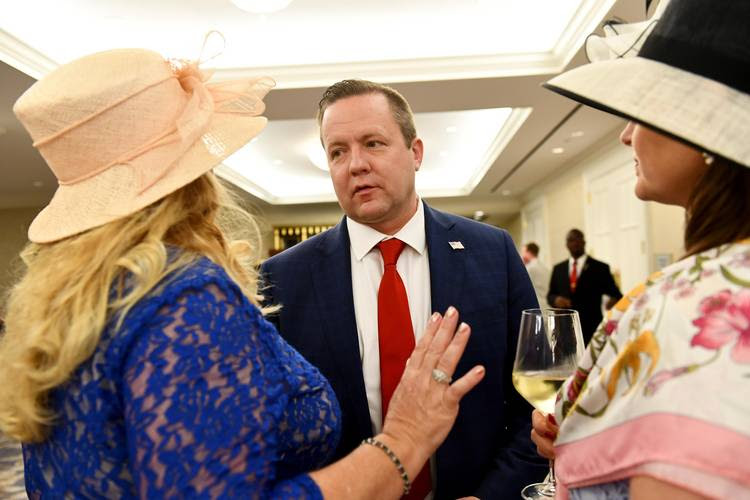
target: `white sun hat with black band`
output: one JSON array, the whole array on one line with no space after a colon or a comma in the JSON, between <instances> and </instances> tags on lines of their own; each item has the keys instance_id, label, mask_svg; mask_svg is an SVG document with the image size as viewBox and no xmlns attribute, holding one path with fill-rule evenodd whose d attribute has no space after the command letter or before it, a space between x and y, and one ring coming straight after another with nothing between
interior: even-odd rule
<instances>
[{"instance_id":1,"label":"white sun hat with black band","mask_svg":"<svg viewBox=\"0 0 750 500\"><path fill-rule=\"evenodd\" d=\"M635 57L620 57L610 60L593 62L564 73L543 84L547 88L582 103L645 125L694 146L701 150L750 167L750 43L750 0L672 0L666 7Z\"/></svg>"}]
</instances>

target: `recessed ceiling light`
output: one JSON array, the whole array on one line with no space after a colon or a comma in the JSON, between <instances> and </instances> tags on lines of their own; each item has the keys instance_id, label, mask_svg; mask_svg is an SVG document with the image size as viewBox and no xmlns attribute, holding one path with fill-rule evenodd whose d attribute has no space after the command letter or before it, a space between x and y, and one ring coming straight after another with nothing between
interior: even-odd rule
<instances>
[{"instance_id":1,"label":"recessed ceiling light","mask_svg":"<svg viewBox=\"0 0 750 500\"><path fill-rule=\"evenodd\" d=\"M571 133L571 137L573 138L577 138L581 137L585 134L584 131L579 130Z\"/></svg>"},{"instance_id":2,"label":"recessed ceiling light","mask_svg":"<svg viewBox=\"0 0 750 500\"><path fill-rule=\"evenodd\" d=\"M328 171L327 156L318 138L314 138L308 142L305 148L307 157L314 166L324 171Z\"/></svg>"},{"instance_id":3,"label":"recessed ceiling light","mask_svg":"<svg viewBox=\"0 0 750 500\"><path fill-rule=\"evenodd\" d=\"M32 185L37 188L41 187L45 184L41 181L37 180L38 181L33 181Z\"/></svg>"},{"instance_id":4,"label":"recessed ceiling light","mask_svg":"<svg viewBox=\"0 0 750 500\"><path fill-rule=\"evenodd\" d=\"M551 150L551 152L554 154L561 154L565 151L564 148L560 147L556 147Z\"/></svg>"},{"instance_id":5,"label":"recessed ceiling light","mask_svg":"<svg viewBox=\"0 0 750 500\"><path fill-rule=\"evenodd\" d=\"M505 189L501 191L501 194L504 196L509 196L511 194L511 190Z\"/></svg>"},{"instance_id":6,"label":"recessed ceiling light","mask_svg":"<svg viewBox=\"0 0 750 500\"><path fill-rule=\"evenodd\" d=\"M454 133L457 131L457 127L455 126L449 126L445 129L447 133Z\"/></svg>"},{"instance_id":7,"label":"recessed ceiling light","mask_svg":"<svg viewBox=\"0 0 750 500\"><path fill-rule=\"evenodd\" d=\"M293 0L230 0L232 4L233 4L242 10L253 13L260 14L276 12L285 9Z\"/></svg>"}]
</instances>

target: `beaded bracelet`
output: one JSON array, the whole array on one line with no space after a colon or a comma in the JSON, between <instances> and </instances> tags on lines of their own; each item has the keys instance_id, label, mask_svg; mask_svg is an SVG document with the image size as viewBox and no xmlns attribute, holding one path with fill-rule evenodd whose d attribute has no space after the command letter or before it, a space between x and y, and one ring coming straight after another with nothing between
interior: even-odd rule
<instances>
[{"instance_id":1,"label":"beaded bracelet","mask_svg":"<svg viewBox=\"0 0 750 500\"><path fill-rule=\"evenodd\" d=\"M411 488L411 482L403 465L396 455L387 445L373 437L370 437L362 441L362 443L374 446L382 450L394 464L396 466L397 470L400 475L403 482L403 495L408 495Z\"/></svg>"}]
</instances>

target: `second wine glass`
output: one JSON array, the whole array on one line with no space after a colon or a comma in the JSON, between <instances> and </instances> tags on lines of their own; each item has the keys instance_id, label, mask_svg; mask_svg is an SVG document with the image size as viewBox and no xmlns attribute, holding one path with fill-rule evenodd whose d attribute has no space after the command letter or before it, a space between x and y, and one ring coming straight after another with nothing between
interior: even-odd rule
<instances>
[{"instance_id":1,"label":"second wine glass","mask_svg":"<svg viewBox=\"0 0 750 500\"><path fill-rule=\"evenodd\" d=\"M580 320L577 311L569 309L531 309L522 311L517 348L512 377L515 388L534 407L546 414L553 413L558 390L566 379L573 374L584 349ZM529 485L522 492L522 497L531 500L555 497L554 464L550 460L550 473L546 482Z\"/></svg>"}]
</instances>

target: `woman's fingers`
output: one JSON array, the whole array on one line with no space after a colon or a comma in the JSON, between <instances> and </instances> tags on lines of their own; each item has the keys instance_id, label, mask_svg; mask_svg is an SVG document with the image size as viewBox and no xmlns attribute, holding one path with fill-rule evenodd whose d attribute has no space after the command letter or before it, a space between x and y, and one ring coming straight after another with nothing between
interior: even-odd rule
<instances>
[{"instance_id":1,"label":"woman's fingers","mask_svg":"<svg viewBox=\"0 0 750 500\"><path fill-rule=\"evenodd\" d=\"M545 436L553 440L556 438L559 427L553 423L554 418L536 409L532 413L532 426L540 435Z\"/></svg>"},{"instance_id":2,"label":"woman's fingers","mask_svg":"<svg viewBox=\"0 0 750 500\"><path fill-rule=\"evenodd\" d=\"M552 460L555 458L555 454L554 449L553 440L542 436L537 433L537 431L532 429L531 434L531 439L536 445L538 454L543 457Z\"/></svg>"},{"instance_id":3,"label":"woman's fingers","mask_svg":"<svg viewBox=\"0 0 750 500\"><path fill-rule=\"evenodd\" d=\"M435 368L451 378L455 372L456 367L462 356L469 339L471 332L469 325L462 322L452 339L441 355L436 364Z\"/></svg>"},{"instance_id":4,"label":"woman's fingers","mask_svg":"<svg viewBox=\"0 0 750 500\"><path fill-rule=\"evenodd\" d=\"M411 367L418 368L421 366L425 354L441 324L442 318L441 313L435 312L430 318L424 331L422 336L416 345L408 362Z\"/></svg>"},{"instance_id":5,"label":"woman's fingers","mask_svg":"<svg viewBox=\"0 0 750 500\"><path fill-rule=\"evenodd\" d=\"M475 367L458 379L452 383L445 393L445 399L448 404L458 404L460 400L482 380L485 374L485 370L483 366L475 366Z\"/></svg>"},{"instance_id":6,"label":"woman's fingers","mask_svg":"<svg viewBox=\"0 0 750 500\"><path fill-rule=\"evenodd\" d=\"M558 431L558 426L552 423L548 416L538 410L532 411L532 424L531 439L536 444L538 453L542 456L549 459L554 459L555 455L554 448L554 440L556 439Z\"/></svg>"},{"instance_id":7,"label":"woman's fingers","mask_svg":"<svg viewBox=\"0 0 750 500\"><path fill-rule=\"evenodd\" d=\"M459 315L455 307L451 306L446 311L445 315L425 353L424 360L427 364L429 368L434 368L438 360L443 354L453 338L455 333Z\"/></svg>"}]
</instances>

